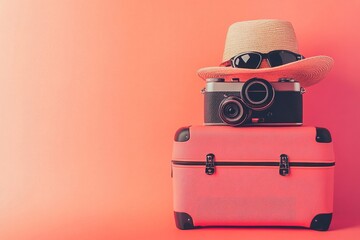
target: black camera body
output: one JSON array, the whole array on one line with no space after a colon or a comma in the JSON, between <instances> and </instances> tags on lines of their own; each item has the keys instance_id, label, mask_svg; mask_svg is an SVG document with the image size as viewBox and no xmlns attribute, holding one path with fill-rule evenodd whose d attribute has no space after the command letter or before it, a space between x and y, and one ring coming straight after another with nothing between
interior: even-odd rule
<instances>
[{"instance_id":1,"label":"black camera body","mask_svg":"<svg viewBox=\"0 0 360 240\"><path fill-rule=\"evenodd\" d=\"M286 79L281 79L277 82L269 82L263 79L257 78L253 78L245 82L241 82L235 78L230 81L225 81L221 78L211 78L206 80L206 86L203 90L204 98L204 125L229 125L233 126L250 125L302 125L302 115L303 111L302 104L302 95L305 91L297 81Z\"/></svg>"}]
</instances>

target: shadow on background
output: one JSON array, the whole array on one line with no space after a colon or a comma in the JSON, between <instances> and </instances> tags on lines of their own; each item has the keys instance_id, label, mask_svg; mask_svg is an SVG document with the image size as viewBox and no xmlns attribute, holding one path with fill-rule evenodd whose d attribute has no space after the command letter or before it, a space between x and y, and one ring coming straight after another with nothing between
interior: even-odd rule
<instances>
[{"instance_id":1,"label":"shadow on background","mask_svg":"<svg viewBox=\"0 0 360 240\"><path fill-rule=\"evenodd\" d=\"M331 131L333 140L336 163L335 173L334 212L331 229L335 230L352 227L360 225L360 219L359 215L360 211L360 189L358 185L360 182L360 162L358 158L360 155L360 147L358 138L360 137L360 114L358 110L357 104L360 103L359 83L352 80L353 76L353 72L348 70L354 68L355 64L348 61L343 55L338 55L336 51L328 54L335 59L335 64L333 69L323 82L310 88L304 98L304 119L306 124L325 127ZM332 43L335 49L336 44ZM320 50L322 46L318 46Z\"/></svg>"}]
</instances>

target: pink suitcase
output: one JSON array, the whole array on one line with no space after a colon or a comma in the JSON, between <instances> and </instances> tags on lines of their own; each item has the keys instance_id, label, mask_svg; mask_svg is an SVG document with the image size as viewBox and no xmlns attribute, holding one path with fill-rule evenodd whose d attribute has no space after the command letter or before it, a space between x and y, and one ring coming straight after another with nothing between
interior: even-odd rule
<instances>
[{"instance_id":1,"label":"pink suitcase","mask_svg":"<svg viewBox=\"0 0 360 240\"><path fill-rule=\"evenodd\" d=\"M173 147L172 164L173 191L174 197L174 213L176 225L179 229L188 229L205 226L297 226L310 228L316 230L328 230L332 218L333 206L334 157L331 136L328 129L303 126L289 127L241 127L237 128L226 126L193 126L177 130Z\"/></svg>"}]
</instances>

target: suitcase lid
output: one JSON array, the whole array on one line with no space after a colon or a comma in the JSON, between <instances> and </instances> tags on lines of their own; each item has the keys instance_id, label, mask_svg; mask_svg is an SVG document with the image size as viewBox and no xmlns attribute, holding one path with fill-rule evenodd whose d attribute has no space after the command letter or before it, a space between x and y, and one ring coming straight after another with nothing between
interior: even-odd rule
<instances>
[{"instance_id":1,"label":"suitcase lid","mask_svg":"<svg viewBox=\"0 0 360 240\"><path fill-rule=\"evenodd\" d=\"M315 163L322 162L334 162L334 157L332 141L330 133L327 129L308 126L278 127L242 127L220 126L191 126L179 129L175 135L172 158L175 161L183 161L192 162L205 161L207 154L214 154L216 157L216 162L273 162L279 161L281 155L285 154L289 157L289 162L311 162Z\"/></svg>"}]
</instances>

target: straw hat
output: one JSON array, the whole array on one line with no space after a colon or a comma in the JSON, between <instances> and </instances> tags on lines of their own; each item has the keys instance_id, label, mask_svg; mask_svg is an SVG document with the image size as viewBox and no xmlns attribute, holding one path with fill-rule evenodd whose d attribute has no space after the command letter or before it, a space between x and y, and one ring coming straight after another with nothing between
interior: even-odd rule
<instances>
[{"instance_id":1,"label":"straw hat","mask_svg":"<svg viewBox=\"0 0 360 240\"><path fill-rule=\"evenodd\" d=\"M281 20L254 20L250 21L238 22L231 25L228 30L223 57L223 62L227 61L234 56L240 53L245 52L254 51L263 53L267 53L273 50L288 50L299 54L297 41L293 27L290 22ZM227 79L235 77L239 78L244 81L256 77L265 79L269 81L277 81L281 78L290 78L295 80L305 87L313 85L323 79L333 66L333 59L327 56L316 56L303 59L276 67L272 67L253 69L226 67L208 67L199 69L198 74L202 79L213 78L223 78Z\"/></svg>"}]
</instances>

